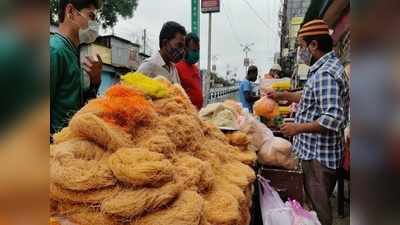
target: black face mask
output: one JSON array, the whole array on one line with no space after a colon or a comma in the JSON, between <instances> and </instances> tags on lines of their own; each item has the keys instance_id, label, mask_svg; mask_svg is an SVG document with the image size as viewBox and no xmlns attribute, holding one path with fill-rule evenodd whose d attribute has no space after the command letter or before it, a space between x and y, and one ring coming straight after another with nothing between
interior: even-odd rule
<instances>
[{"instance_id":1,"label":"black face mask","mask_svg":"<svg viewBox=\"0 0 400 225\"><path fill-rule=\"evenodd\" d=\"M183 59L184 54L184 50L179 48L174 48L170 46L168 51L167 52L171 61L174 63L175 63L179 62L182 58Z\"/></svg>"}]
</instances>

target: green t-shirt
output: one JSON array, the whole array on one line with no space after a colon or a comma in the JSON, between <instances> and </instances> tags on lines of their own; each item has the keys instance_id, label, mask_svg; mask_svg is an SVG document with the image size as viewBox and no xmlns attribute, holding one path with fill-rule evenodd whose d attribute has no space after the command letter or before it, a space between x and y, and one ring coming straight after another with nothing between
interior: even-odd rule
<instances>
[{"instance_id":1,"label":"green t-shirt","mask_svg":"<svg viewBox=\"0 0 400 225\"><path fill-rule=\"evenodd\" d=\"M83 105L83 74L80 66L79 55L79 51L69 39L59 34L55 34L50 36L49 46L50 44L50 80L51 104L50 108L51 114L51 133L54 133L67 126L70 119Z\"/></svg>"}]
</instances>

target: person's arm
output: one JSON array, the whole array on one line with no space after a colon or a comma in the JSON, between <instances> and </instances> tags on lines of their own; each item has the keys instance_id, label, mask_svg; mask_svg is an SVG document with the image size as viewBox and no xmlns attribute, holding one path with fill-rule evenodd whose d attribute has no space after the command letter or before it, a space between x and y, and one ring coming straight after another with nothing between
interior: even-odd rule
<instances>
[{"instance_id":1,"label":"person's arm","mask_svg":"<svg viewBox=\"0 0 400 225\"><path fill-rule=\"evenodd\" d=\"M153 70L154 67L151 62L145 61L138 67L137 72L143 73L145 75L153 78L154 77L155 77Z\"/></svg>"},{"instance_id":2,"label":"person's arm","mask_svg":"<svg viewBox=\"0 0 400 225\"><path fill-rule=\"evenodd\" d=\"M100 86L100 84L92 84L92 82L91 82L90 86L86 91L85 89L84 96L84 102L90 101L89 100L97 97L98 90Z\"/></svg>"},{"instance_id":3,"label":"person's arm","mask_svg":"<svg viewBox=\"0 0 400 225\"><path fill-rule=\"evenodd\" d=\"M284 124L281 128L282 133L287 136L291 136L296 135L302 133L323 133L328 131L332 131L339 132L343 122L345 121L345 117L343 109L342 99L339 92L340 90L338 83L328 74L322 74L317 77L315 82L313 84L313 88L314 96L316 96L318 106L321 110L321 116L315 121L307 123L292 123Z\"/></svg>"},{"instance_id":4,"label":"person's arm","mask_svg":"<svg viewBox=\"0 0 400 225\"><path fill-rule=\"evenodd\" d=\"M319 124L318 121L313 121L315 122L303 123L285 123L285 124L281 126L280 131L286 136L293 136L302 133L323 133L327 131L327 129Z\"/></svg>"},{"instance_id":5,"label":"person's arm","mask_svg":"<svg viewBox=\"0 0 400 225\"><path fill-rule=\"evenodd\" d=\"M317 103L321 111L321 115L317 121L321 126L327 129L332 131L339 132L345 121L344 107L343 100L341 96L340 89L338 82L328 73L324 73L319 75L316 80L313 84L313 89L314 95L317 99Z\"/></svg>"},{"instance_id":6,"label":"person's arm","mask_svg":"<svg viewBox=\"0 0 400 225\"><path fill-rule=\"evenodd\" d=\"M251 103L255 102L256 101L260 98L259 96L255 95L250 91L244 91L244 95L246 100Z\"/></svg>"},{"instance_id":7,"label":"person's arm","mask_svg":"<svg viewBox=\"0 0 400 225\"><path fill-rule=\"evenodd\" d=\"M259 98L259 96L257 96L252 93L252 89L251 84L249 81L247 81L242 84L243 86L243 93L245 98L247 102L252 103L258 100Z\"/></svg>"},{"instance_id":8,"label":"person's arm","mask_svg":"<svg viewBox=\"0 0 400 225\"><path fill-rule=\"evenodd\" d=\"M285 100L287 101L291 104L292 103L297 103L300 101L302 93L301 91L297 92L290 92L286 91L282 92L270 91L272 92L268 92L267 95L268 97L273 99L277 101L281 101Z\"/></svg>"},{"instance_id":9,"label":"person's arm","mask_svg":"<svg viewBox=\"0 0 400 225\"><path fill-rule=\"evenodd\" d=\"M63 75L63 69L65 65L65 63L61 53L55 49L50 48L50 95L51 103L53 103L56 97L57 89L59 87L57 87Z\"/></svg>"},{"instance_id":10,"label":"person's arm","mask_svg":"<svg viewBox=\"0 0 400 225\"><path fill-rule=\"evenodd\" d=\"M85 70L89 77L90 81L90 85L88 89L84 91L84 100L85 102L89 100L97 97L97 93L99 88L101 84L101 75L103 63L101 58L97 53L97 61L94 60L87 56L83 64L83 69Z\"/></svg>"}]
</instances>

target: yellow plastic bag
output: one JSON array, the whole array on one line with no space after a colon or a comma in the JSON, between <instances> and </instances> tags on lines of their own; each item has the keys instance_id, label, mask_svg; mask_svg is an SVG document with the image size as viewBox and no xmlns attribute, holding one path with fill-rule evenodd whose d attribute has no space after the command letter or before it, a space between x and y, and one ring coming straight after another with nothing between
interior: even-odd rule
<instances>
[{"instance_id":1,"label":"yellow plastic bag","mask_svg":"<svg viewBox=\"0 0 400 225\"><path fill-rule=\"evenodd\" d=\"M289 107L285 106L279 106L279 111L280 115L285 115L290 114L290 112Z\"/></svg>"},{"instance_id":2,"label":"yellow plastic bag","mask_svg":"<svg viewBox=\"0 0 400 225\"><path fill-rule=\"evenodd\" d=\"M155 98L163 98L168 96L169 94L168 87L164 84L147 76L142 73L138 72L131 72L121 77L121 79L122 83L128 85L132 86L142 91L148 96Z\"/></svg>"},{"instance_id":3,"label":"yellow plastic bag","mask_svg":"<svg viewBox=\"0 0 400 225\"><path fill-rule=\"evenodd\" d=\"M289 90L291 86L291 82L290 79L280 79L279 81L275 81L272 85L272 87L273 89L278 91L278 90L282 91L285 90Z\"/></svg>"}]
</instances>

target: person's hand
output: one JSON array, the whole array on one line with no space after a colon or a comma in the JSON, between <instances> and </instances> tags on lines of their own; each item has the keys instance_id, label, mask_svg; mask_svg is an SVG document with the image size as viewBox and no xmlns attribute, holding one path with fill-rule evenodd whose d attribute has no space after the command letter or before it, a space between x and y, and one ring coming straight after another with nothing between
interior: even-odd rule
<instances>
[{"instance_id":1,"label":"person's hand","mask_svg":"<svg viewBox=\"0 0 400 225\"><path fill-rule=\"evenodd\" d=\"M279 93L274 90L269 90L266 94L267 97L272 99L276 101L280 100L281 96L281 93Z\"/></svg>"},{"instance_id":2,"label":"person's hand","mask_svg":"<svg viewBox=\"0 0 400 225\"><path fill-rule=\"evenodd\" d=\"M263 98L261 97L266 97L267 96L267 92L266 92L262 90L260 93L260 97Z\"/></svg>"},{"instance_id":3,"label":"person's hand","mask_svg":"<svg viewBox=\"0 0 400 225\"><path fill-rule=\"evenodd\" d=\"M86 56L84 63L83 68L87 73L89 75L90 79L92 85L99 85L101 82L101 75L103 63L101 58L97 53L97 61L93 59L92 59L88 56Z\"/></svg>"},{"instance_id":4,"label":"person's hand","mask_svg":"<svg viewBox=\"0 0 400 225\"><path fill-rule=\"evenodd\" d=\"M289 137L294 136L300 133L299 130L298 124L294 123L287 123L283 124L280 128L280 132L281 131L283 135Z\"/></svg>"}]
</instances>

